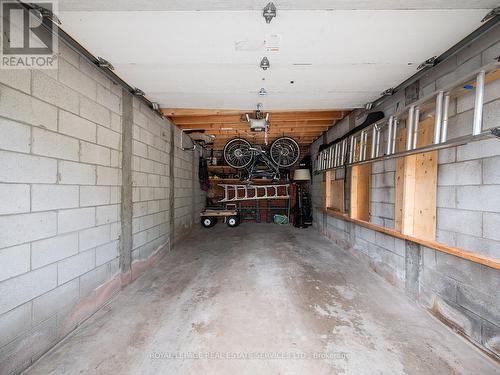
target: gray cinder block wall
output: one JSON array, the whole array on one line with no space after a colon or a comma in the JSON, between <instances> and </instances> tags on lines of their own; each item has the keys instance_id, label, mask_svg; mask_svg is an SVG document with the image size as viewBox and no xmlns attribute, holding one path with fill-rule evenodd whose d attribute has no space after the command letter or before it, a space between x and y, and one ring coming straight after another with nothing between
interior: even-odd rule
<instances>
[{"instance_id":1,"label":"gray cinder block wall","mask_svg":"<svg viewBox=\"0 0 500 375\"><path fill-rule=\"evenodd\" d=\"M76 53L60 43L59 70L0 70L0 364L0 374L19 373L104 304L125 285L165 253L174 240L180 239L194 223L204 202L198 181L198 152L180 150L180 130L150 110L145 104L129 95ZM131 237L129 245L123 242L122 228L126 228L121 207L122 202L129 202ZM130 121L130 148L123 147L124 126L128 126ZM123 159L130 152L130 165L123 169ZM129 195L122 181L131 185ZM171 169L171 159L176 165Z\"/></svg>"},{"instance_id":2,"label":"gray cinder block wall","mask_svg":"<svg viewBox=\"0 0 500 375\"><path fill-rule=\"evenodd\" d=\"M385 234L327 215L322 211L324 195L324 174L313 175L312 193L313 197L315 228L341 246L367 263L377 272L393 284L406 290L410 298L414 299L445 323L494 356L500 357L500 271L495 269ZM460 248L500 260L500 179L498 169L500 162L500 139L489 139L439 151L437 202L437 242ZM500 54L500 26L498 25L447 61L430 70L419 82L421 97L442 87L478 68L494 61ZM371 222L390 229L394 227L394 160L372 163ZM470 133L474 101L474 92L450 103L449 137L453 137ZM483 130L500 126L500 81L486 85ZM323 141L335 139L364 120L361 111L355 111L312 144L311 151L313 159ZM388 116L404 105L404 89L375 110L381 110Z\"/></svg>"}]
</instances>

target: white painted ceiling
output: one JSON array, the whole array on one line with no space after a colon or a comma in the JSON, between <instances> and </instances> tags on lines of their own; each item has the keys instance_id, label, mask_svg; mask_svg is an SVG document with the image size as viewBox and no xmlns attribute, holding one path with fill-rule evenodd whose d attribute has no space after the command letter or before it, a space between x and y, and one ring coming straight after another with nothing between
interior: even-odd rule
<instances>
[{"instance_id":1,"label":"white painted ceiling","mask_svg":"<svg viewBox=\"0 0 500 375\"><path fill-rule=\"evenodd\" d=\"M357 108L377 98L381 91L394 86L415 73L418 64L429 57L440 54L480 26L480 19L495 5L496 1L310 1L275 1L279 14L269 25L264 22L261 9L266 2L248 1L133 1L61 0L60 4L62 27L95 55L104 57L115 66L117 74L131 84L145 91L148 98L167 108L196 108L251 109L260 101L266 109L294 109ZM280 51L266 53L263 42L273 34L281 35ZM263 55L269 58L272 67L264 72L258 66ZM265 97L257 96L260 88L265 88L269 94ZM238 52L236 45L243 46L246 50Z\"/></svg>"}]
</instances>

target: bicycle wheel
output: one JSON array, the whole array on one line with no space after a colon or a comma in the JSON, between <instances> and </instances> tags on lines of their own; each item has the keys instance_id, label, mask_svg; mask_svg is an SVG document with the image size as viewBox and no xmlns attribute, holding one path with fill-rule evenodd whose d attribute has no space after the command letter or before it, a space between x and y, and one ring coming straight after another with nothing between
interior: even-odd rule
<instances>
[{"instance_id":1,"label":"bicycle wheel","mask_svg":"<svg viewBox=\"0 0 500 375\"><path fill-rule=\"evenodd\" d=\"M287 137L282 137L277 139L271 144L270 151L270 156L273 162L277 164L281 168L286 168L290 167L296 163L299 159L300 155L300 148L297 142L293 138Z\"/></svg>"},{"instance_id":2,"label":"bicycle wheel","mask_svg":"<svg viewBox=\"0 0 500 375\"><path fill-rule=\"evenodd\" d=\"M253 158L253 153L250 149L252 145L247 141L241 138L236 138L227 142L224 148L223 152L224 158L227 164L232 167L238 169L244 168L252 162Z\"/></svg>"}]
</instances>

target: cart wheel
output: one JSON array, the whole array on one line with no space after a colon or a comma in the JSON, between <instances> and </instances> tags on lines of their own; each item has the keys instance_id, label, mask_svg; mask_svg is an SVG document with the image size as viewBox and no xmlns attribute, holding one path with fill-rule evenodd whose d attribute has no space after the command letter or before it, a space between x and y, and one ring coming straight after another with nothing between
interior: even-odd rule
<instances>
[{"instance_id":1,"label":"cart wheel","mask_svg":"<svg viewBox=\"0 0 500 375\"><path fill-rule=\"evenodd\" d=\"M217 222L217 218L215 217L203 217L201 221L203 227L208 228L213 227Z\"/></svg>"},{"instance_id":2,"label":"cart wheel","mask_svg":"<svg viewBox=\"0 0 500 375\"><path fill-rule=\"evenodd\" d=\"M231 216L227 218L227 225L230 227L235 227L239 225L239 218L236 216Z\"/></svg>"}]
</instances>

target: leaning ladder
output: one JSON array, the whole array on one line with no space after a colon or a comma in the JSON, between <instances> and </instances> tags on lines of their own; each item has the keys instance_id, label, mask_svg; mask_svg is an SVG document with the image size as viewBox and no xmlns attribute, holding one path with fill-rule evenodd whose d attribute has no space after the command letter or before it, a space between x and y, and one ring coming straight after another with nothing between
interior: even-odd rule
<instances>
[{"instance_id":1,"label":"leaning ladder","mask_svg":"<svg viewBox=\"0 0 500 375\"><path fill-rule=\"evenodd\" d=\"M226 184L220 184L220 186L224 188L224 198L218 202L222 202L220 203L253 200L278 199L289 199L290 195L289 188L290 190L290 184L274 185L246 185L242 184L238 185Z\"/></svg>"}]
</instances>

